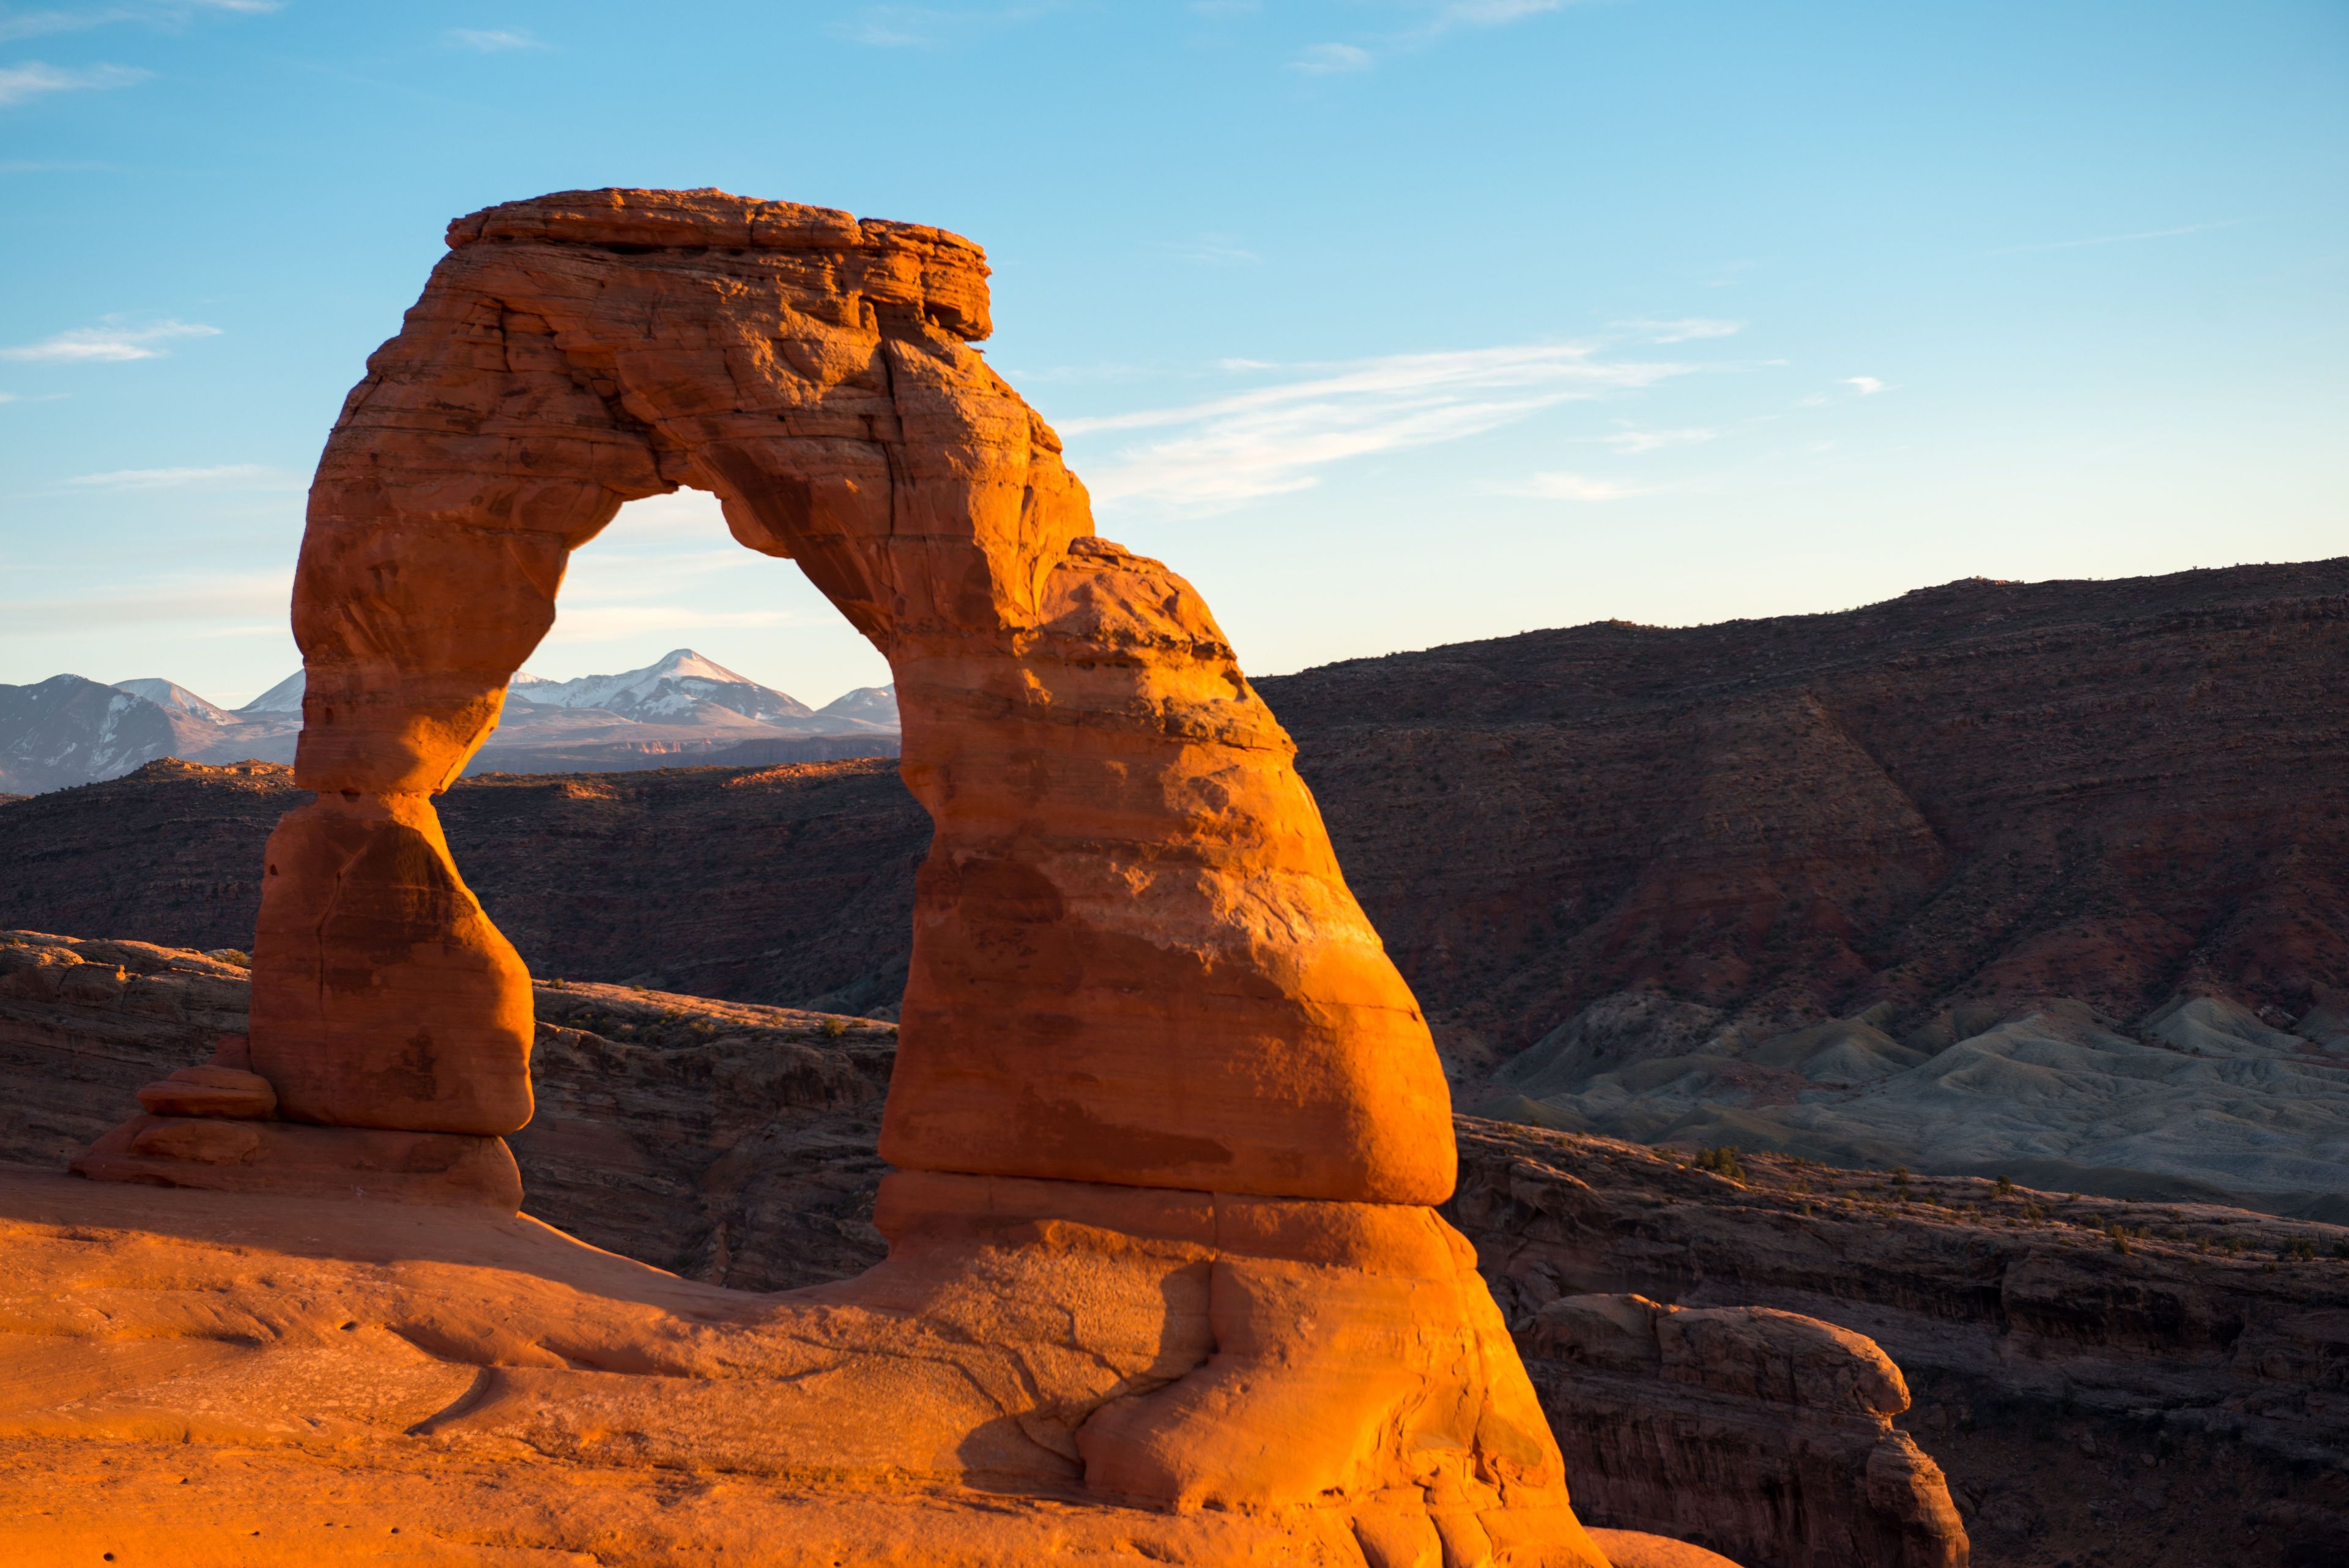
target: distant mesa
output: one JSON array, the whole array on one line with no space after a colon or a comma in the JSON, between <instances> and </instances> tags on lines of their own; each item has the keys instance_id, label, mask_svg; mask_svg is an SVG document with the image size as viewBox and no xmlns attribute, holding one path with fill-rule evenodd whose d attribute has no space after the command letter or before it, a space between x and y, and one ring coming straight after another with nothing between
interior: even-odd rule
<instances>
[{"instance_id":1,"label":"distant mesa","mask_svg":"<svg viewBox=\"0 0 2349 1568\"><path fill-rule=\"evenodd\" d=\"M691 649L680 649L641 669L558 682L523 672L515 676L499 727L466 771L532 774L703 764L764 765L897 754L898 722L894 686L858 688L820 710L717 664ZM163 756L214 763L249 760L291 763L300 730L305 676L297 671L237 709L229 710L166 678L144 678L107 685L68 674L29 686L0 686L0 794L29 794L118 778Z\"/></svg>"}]
</instances>

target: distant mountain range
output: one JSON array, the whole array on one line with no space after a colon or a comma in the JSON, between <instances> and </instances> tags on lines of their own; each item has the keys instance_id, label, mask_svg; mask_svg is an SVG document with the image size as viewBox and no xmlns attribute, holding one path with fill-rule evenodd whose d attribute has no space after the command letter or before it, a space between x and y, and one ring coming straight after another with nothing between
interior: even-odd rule
<instances>
[{"instance_id":1,"label":"distant mountain range","mask_svg":"<svg viewBox=\"0 0 2349 1568\"><path fill-rule=\"evenodd\" d=\"M893 687L857 688L819 710L726 669L690 649L678 649L645 669L558 682L522 672L512 681L499 727L466 771L470 774L615 771L701 763L761 764L896 754L899 722ZM197 762L292 761L300 728L304 676L298 671L238 709L226 709L169 680L148 678L106 685L67 673L28 686L0 685L0 794L31 794L116 778L164 755Z\"/></svg>"}]
</instances>

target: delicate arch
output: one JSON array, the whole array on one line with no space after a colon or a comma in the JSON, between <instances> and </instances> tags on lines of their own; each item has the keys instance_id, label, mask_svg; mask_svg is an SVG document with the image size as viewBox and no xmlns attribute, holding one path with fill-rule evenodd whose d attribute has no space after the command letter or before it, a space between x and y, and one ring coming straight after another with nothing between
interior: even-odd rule
<instances>
[{"instance_id":1,"label":"delicate arch","mask_svg":"<svg viewBox=\"0 0 2349 1568\"><path fill-rule=\"evenodd\" d=\"M565 561L628 501L688 484L714 492L744 545L793 560L892 662L904 721L903 777L936 823L917 889L913 959L882 1151L900 1168L1370 1202L1440 1202L1454 1179L1447 1099L1423 1020L1345 885L1286 735L1254 693L1196 591L1160 566L1093 536L1087 500L1050 430L968 344L988 331L983 254L951 234L719 193L599 191L507 204L458 221L423 296L345 404L313 486L294 603L308 679L298 777L321 794L274 836L255 959L253 1057L295 1119L496 1135L528 1119L528 976L458 877L429 804L493 728L508 680L550 627Z\"/></svg>"}]
</instances>

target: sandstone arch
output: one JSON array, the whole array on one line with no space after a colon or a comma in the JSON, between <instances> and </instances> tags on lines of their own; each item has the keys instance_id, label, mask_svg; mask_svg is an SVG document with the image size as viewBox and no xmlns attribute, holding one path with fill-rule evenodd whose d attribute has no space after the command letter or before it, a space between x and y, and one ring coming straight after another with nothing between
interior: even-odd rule
<instances>
[{"instance_id":1,"label":"sandstone arch","mask_svg":"<svg viewBox=\"0 0 2349 1568\"><path fill-rule=\"evenodd\" d=\"M322 801L280 836L258 949L254 1057L293 1119L477 1134L510 1132L526 1119L528 1011L521 967L460 890L428 805L493 727L506 680L550 626L564 561L630 500L688 484L716 493L738 540L793 559L893 664L905 715L905 778L935 819L884 1152L899 1167L1353 1200L1439 1202L1453 1184L1447 1096L1419 1012L1345 887L1286 737L1247 685L1206 606L1180 577L1094 537L1086 498L1050 431L968 345L989 329L981 253L941 231L692 192L561 196L493 209L451 225L450 254L347 403L319 467L295 589L294 619L310 675L299 774ZM402 925L385 932L372 887L402 889Z\"/></svg>"},{"instance_id":2,"label":"sandstone arch","mask_svg":"<svg viewBox=\"0 0 2349 1568\"><path fill-rule=\"evenodd\" d=\"M720 193L599 191L507 204L460 220L421 298L344 405L313 487L293 607L308 676L297 777L319 794L273 836L255 954L249 1064L274 1088L277 1118L224 1142L180 1125L113 1134L81 1167L91 1175L266 1189L323 1161L512 1200L481 1171L529 1116L530 992L523 966L461 883L430 805L494 725L507 680L550 626L565 561L628 501L688 484L714 492L742 544L792 559L893 664L905 722L903 776L935 820L883 1140L888 1262L862 1279L761 1308L740 1347L688 1374L763 1438L771 1469L965 1477L1167 1505L1286 1511L1371 1564L1604 1564L1568 1510L1557 1451L1466 1244L1432 1212L1454 1179L1448 1100L1423 1020L1345 885L1289 746L1194 590L1163 566L1100 539L1053 434L969 345L988 331L982 254L942 231ZM695 1453L676 1390L624 1393L557 1371L450 1419L543 1445L554 1410L657 1452ZM842 1416L879 1409L895 1425L849 1438Z\"/></svg>"}]
</instances>

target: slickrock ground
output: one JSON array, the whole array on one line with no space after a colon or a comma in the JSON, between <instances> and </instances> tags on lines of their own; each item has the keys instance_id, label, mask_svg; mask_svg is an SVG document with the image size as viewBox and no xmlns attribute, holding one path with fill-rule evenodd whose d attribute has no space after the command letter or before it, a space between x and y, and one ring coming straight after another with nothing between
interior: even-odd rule
<instances>
[{"instance_id":1,"label":"slickrock ground","mask_svg":"<svg viewBox=\"0 0 2349 1568\"><path fill-rule=\"evenodd\" d=\"M583 1244L529 1219L472 1210L163 1189L11 1170L0 1176L0 1559L32 1564L113 1562L165 1568L359 1563L661 1565L753 1562L785 1568L872 1568L908 1563L1282 1564L1361 1568L1343 1515L1271 1524L1244 1514L1116 1508L1019 1477L1009 1496L933 1484L842 1485L833 1474L934 1425L986 1382L1049 1376L1064 1324L996 1320L974 1353L976 1292L937 1303L942 1318L902 1337L907 1371L875 1386L844 1363L869 1314L844 1301L829 1312L682 1280ZM837 1417L815 1431L792 1422L792 1386L836 1385ZM1015 1469L1026 1435L1009 1424L959 1460Z\"/></svg>"},{"instance_id":2,"label":"slickrock ground","mask_svg":"<svg viewBox=\"0 0 2349 1568\"><path fill-rule=\"evenodd\" d=\"M1471 1237L1568 1452L1578 1501L1598 1523L1677 1530L1737 1554L1753 1532L1821 1542L1808 1568L1901 1559L1918 1490L1866 1466L1883 1436L1872 1407L1819 1406L1799 1379L1784 1398L1666 1372L1661 1347L1647 1370L1563 1349L1556 1306L1568 1296L1637 1293L1679 1308L1776 1307L1869 1335L1900 1366L1917 1403L1896 1421L1945 1470L1978 1565L2314 1564L2349 1526L2349 1263L2333 1256L2349 1231L2209 1206L2115 1202L1948 1179L1838 1171L1747 1153L1741 1182L1614 1140L1458 1119L1463 1185L1446 1214ZM711 1282L772 1290L851 1275L882 1256L870 1205L882 1168L872 1149L893 1033L883 1025L574 983L537 989L539 1119L514 1141L535 1214L595 1244ZM78 942L53 994L39 995L26 948L0 947L0 1158L50 1170L111 1122L132 1087L205 1055L211 1033L242 1025L243 977L233 965L127 943ZM1664 1473L1709 1477L1712 1523L1692 1524ZM1854 1522L1878 1530L1872 1556L1847 1552Z\"/></svg>"}]
</instances>

